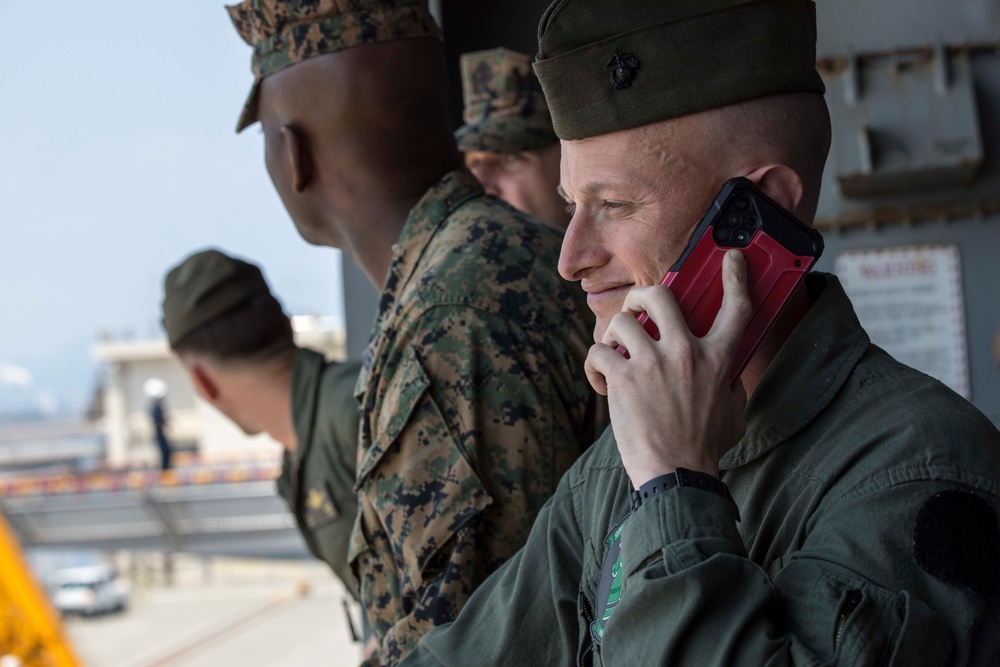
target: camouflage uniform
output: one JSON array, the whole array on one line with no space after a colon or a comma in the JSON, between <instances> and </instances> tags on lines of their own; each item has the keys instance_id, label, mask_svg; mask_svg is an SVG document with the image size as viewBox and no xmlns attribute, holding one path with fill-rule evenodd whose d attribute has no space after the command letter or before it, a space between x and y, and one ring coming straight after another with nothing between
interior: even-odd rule
<instances>
[{"instance_id":1,"label":"camouflage uniform","mask_svg":"<svg viewBox=\"0 0 1000 667\"><path fill-rule=\"evenodd\" d=\"M464 114L464 125L455 132L456 140L461 151L488 151L498 153L516 153L543 148L559 141L553 129L551 119L542 89L532 70L531 57L505 48L463 54L460 59L463 88Z\"/></svg>"},{"instance_id":2,"label":"camouflage uniform","mask_svg":"<svg viewBox=\"0 0 1000 667\"><path fill-rule=\"evenodd\" d=\"M357 456L358 410L352 393L361 367L359 362L329 363L317 352L303 348L298 350L294 363L292 385L292 407L297 445L294 452L285 451L282 472L277 481L278 492L287 502L310 552L317 558L326 562L354 596L358 595L357 582L347 562L348 544L357 513L357 496L353 489Z\"/></svg>"},{"instance_id":3,"label":"camouflage uniform","mask_svg":"<svg viewBox=\"0 0 1000 667\"><path fill-rule=\"evenodd\" d=\"M394 665L430 627L454 618L474 588L521 546L539 509L555 489L560 477L606 423L606 403L593 393L582 370L594 326L583 294L560 279L556 270L561 239L560 233L486 195L472 174L463 169L444 175L411 211L397 244L357 389L361 407L358 470L359 516L351 540L351 557L366 614L381 645L373 661ZM239 33L252 47L255 82L237 129L255 122L257 93L261 79L299 61L362 44L400 38L440 38L440 32L420 0L247 0L229 10Z\"/></svg>"},{"instance_id":4,"label":"camouflage uniform","mask_svg":"<svg viewBox=\"0 0 1000 667\"><path fill-rule=\"evenodd\" d=\"M352 539L350 556L360 583L363 604L381 646L375 659L391 666L414 647L423 634L434 626L452 620L478 585L521 547L540 508L555 489L560 478L598 432L606 414L585 379L582 365L591 343L592 321L585 313L584 295L564 282L555 273L561 234L485 194L476 179L465 169L453 171L432 187L412 210L397 244L356 391L362 406L358 476L360 515Z\"/></svg>"}]
</instances>

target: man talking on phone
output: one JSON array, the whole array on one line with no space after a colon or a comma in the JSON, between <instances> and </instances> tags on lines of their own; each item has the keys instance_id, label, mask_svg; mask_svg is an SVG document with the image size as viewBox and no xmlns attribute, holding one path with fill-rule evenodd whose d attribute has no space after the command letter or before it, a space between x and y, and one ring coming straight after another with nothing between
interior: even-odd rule
<instances>
[{"instance_id":1,"label":"man talking on phone","mask_svg":"<svg viewBox=\"0 0 1000 667\"><path fill-rule=\"evenodd\" d=\"M609 397L613 427L568 472L519 553L480 587L454 623L427 634L405 665L918 665L997 665L1000 474L1000 432L965 400L871 344L836 277L814 273L800 288L735 385L730 384L730 367L752 310L743 255L734 249L724 257L722 306L709 333L693 337L669 290L657 283L682 252L696 224L728 178L746 177L770 198L808 224L813 220L831 135L822 82L815 69L815 5L809 0L621 0L556 0L541 18L536 66L562 144L561 187L573 212L560 257L561 274L580 283L598 320L586 369L594 387ZM634 318L645 310L661 332L654 341Z\"/></svg>"}]
</instances>

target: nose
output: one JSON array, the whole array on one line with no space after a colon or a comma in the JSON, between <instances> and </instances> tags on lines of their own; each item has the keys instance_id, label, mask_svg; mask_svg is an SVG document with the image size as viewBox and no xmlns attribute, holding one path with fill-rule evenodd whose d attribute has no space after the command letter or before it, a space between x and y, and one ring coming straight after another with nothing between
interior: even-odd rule
<instances>
[{"instance_id":1,"label":"nose","mask_svg":"<svg viewBox=\"0 0 1000 667\"><path fill-rule=\"evenodd\" d=\"M565 280L578 281L587 276L591 271L607 262L607 252L603 248L597 235L581 209L577 209L570 221L565 233L562 244L558 264L559 273Z\"/></svg>"},{"instance_id":2,"label":"nose","mask_svg":"<svg viewBox=\"0 0 1000 667\"><path fill-rule=\"evenodd\" d=\"M499 197L503 196L502 195L498 180L496 177L496 170L486 165L479 165L472 168L471 170L483 187L486 193Z\"/></svg>"}]
</instances>

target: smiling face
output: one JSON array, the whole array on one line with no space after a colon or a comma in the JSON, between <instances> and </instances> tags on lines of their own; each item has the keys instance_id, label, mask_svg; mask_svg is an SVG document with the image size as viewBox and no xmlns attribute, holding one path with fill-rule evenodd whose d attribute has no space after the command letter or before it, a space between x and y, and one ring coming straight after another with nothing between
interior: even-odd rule
<instances>
[{"instance_id":1,"label":"smiling face","mask_svg":"<svg viewBox=\"0 0 1000 667\"><path fill-rule=\"evenodd\" d=\"M561 191L573 213L562 248L558 267L563 278L579 281L588 295L588 304L597 317L593 338L600 341L613 316L621 311L626 294L632 287L658 284L669 267L678 259L692 232L727 177L722 161L709 161L700 156L712 156L705 145L709 134L694 116L562 144Z\"/></svg>"}]
</instances>

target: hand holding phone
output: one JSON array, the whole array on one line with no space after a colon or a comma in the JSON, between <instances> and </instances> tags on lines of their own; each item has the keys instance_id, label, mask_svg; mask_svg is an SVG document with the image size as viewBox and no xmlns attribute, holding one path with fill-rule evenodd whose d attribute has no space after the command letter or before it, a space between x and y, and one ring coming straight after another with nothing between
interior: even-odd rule
<instances>
[{"instance_id":1,"label":"hand holding phone","mask_svg":"<svg viewBox=\"0 0 1000 667\"><path fill-rule=\"evenodd\" d=\"M669 287L691 332L702 338L712 326L722 302L722 260L731 248L740 248L746 262L747 284L752 306L752 315L737 349L730 383L734 384L806 275L821 255L824 247L822 236L799 220L768 197L746 178L735 178L727 181L696 228L681 256L662 278L661 284ZM659 330L646 312L641 312L637 319L653 340L659 340ZM628 358L628 351L619 345L617 351Z\"/></svg>"}]
</instances>

